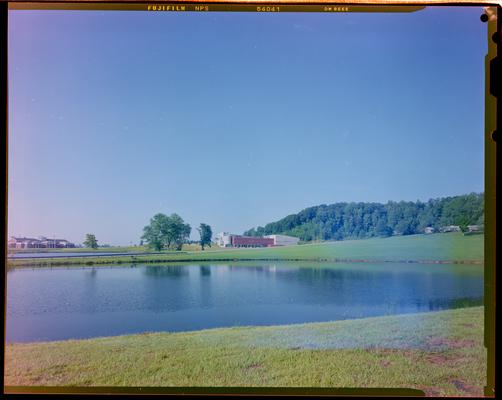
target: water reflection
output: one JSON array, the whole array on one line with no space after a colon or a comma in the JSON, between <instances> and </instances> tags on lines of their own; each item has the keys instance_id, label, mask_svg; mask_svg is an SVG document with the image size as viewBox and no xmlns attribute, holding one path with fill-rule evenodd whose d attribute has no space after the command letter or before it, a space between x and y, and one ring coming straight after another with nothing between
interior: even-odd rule
<instances>
[{"instance_id":1,"label":"water reflection","mask_svg":"<svg viewBox=\"0 0 502 400\"><path fill-rule=\"evenodd\" d=\"M225 326L282 324L334 320L382 315L420 312L479 305L483 302L483 266L454 265L362 264L322 264L276 263L270 264L248 263L226 265L165 265L91 269L17 270L8 272L7 297L7 339L19 341L49 340L110 335L159 330L178 331Z\"/></svg>"},{"instance_id":2,"label":"water reflection","mask_svg":"<svg viewBox=\"0 0 502 400\"><path fill-rule=\"evenodd\" d=\"M145 275L154 277L158 278L161 277L179 277L188 275L188 269L183 266L168 266L170 267L162 266L147 266L143 269L145 274Z\"/></svg>"},{"instance_id":3,"label":"water reflection","mask_svg":"<svg viewBox=\"0 0 502 400\"><path fill-rule=\"evenodd\" d=\"M202 276L210 276L211 274L211 268L208 266L200 266L199 268L201 277Z\"/></svg>"}]
</instances>

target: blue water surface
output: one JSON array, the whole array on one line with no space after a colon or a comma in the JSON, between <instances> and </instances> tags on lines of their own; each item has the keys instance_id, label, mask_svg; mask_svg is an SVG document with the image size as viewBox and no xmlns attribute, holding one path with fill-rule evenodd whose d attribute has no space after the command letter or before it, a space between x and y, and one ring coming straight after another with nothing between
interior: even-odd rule
<instances>
[{"instance_id":1,"label":"blue water surface","mask_svg":"<svg viewBox=\"0 0 502 400\"><path fill-rule=\"evenodd\" d=\"M18 269L7 272L6 342L48 341L106 336L158 331L188 331L219 327L286 324L329 321L439 310L483 304L483 265L373 263L257 263L161 265L150 266L146 265L90 268Z\"/></svg>"}]
</instances>

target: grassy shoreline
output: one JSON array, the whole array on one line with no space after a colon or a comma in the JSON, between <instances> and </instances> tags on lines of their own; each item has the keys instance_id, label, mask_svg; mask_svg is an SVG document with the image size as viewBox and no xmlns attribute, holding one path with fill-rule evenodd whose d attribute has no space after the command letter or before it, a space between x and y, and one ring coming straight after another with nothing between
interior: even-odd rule
<instances>
[{"instance_id":1,"label":"grassy shoreline","mask_svg":"<svg viewBox=\"0 0 502 400\"><path fill-rule=\"evenodd\" d=\"M5 386L172 386L323 387L412 388L422 390L429 395L482 396L486 377L486 353L483 344L483 306L453 310L330 322L277 326L221 328L198 331L173 333L152 333L67 341L20 344L7 344L5 355Z\"/></svg>"},{"instance_id":2,"label":"grassy shoreline","mask_svg":"<svg viewBox=\"0 0 502 400\"><path fill-rule=\"evenodd\" d=\"M457 233L444 234L415 235L385 238L378 238L310 244L295 246L268 248L242 249L221 249L201 251L170 252L163 254L111 256L91 257L66 257L31 259L7 259L8 268L24 267L123 264L185 262L195 262L270 261L351 262L388 262L411 263L447 263L482 264L484 257L484 235L465 236Z\"/></svg>"}]
</instances>

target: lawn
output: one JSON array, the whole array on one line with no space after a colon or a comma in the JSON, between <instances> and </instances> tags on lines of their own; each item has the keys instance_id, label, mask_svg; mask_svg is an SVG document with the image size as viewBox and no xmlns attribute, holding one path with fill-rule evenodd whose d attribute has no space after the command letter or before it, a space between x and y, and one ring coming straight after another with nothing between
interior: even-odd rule
<instances>
[{"instance_id":1,"label":"lawn","mask_svg":"<svg viewBox=\"0 0 502 400\"><path fill-rule=\"evenodd\" d=\"M486 378L486 352L483 346L483 306L453 310L322 323L261 327L240 327L177 333L152 333L80 340L23 344L7 344L5 350L5 385L10 386L226 386L262 387L409 388L423 390L427 395L452 396L482 396Z\"/></svg>"},{"instance_id":2,"label":"lawn","mask_svg":"<svg viewBox=\"0 0 502 400\"><path fill-rule=\"evenodd\" d=\"M204 251L169 252L157 255L118 256L82 258L56 258L13 260L8 260L8 267L47 266L93 264L133 263L187 261L227 261L250 260L335 261L364 261L419 262L456 262L481 263L484 258L484 234L466 236L461 233L448 233L446 234L415 235L330 242L283 247L236 249L230 248L224 249L212 247Z\"/></svg>"}]
</instances>

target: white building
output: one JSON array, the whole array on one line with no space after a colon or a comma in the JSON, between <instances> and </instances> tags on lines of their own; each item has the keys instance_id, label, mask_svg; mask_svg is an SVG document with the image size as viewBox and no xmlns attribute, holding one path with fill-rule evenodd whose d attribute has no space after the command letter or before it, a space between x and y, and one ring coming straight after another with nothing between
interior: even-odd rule
<instances>
[{"instance_id":1,"label":"white building","mask_svg":"<svg viewBox=\"0 0 502 400\"><path fill-rule=\"evenodd\" d=\"M448 226L446 226L442 228L442 232L459 232L461 231L460 226L452 225Z\"/></svg>"},{"instance_id":2,"label":"white building","mask_svg":"<svg viewBox=\"0 0 502 400\"><path fill-rule=\"evenodd\" d=\"M265 238L270 238L274 240L274 246L282 246L297 245L299 241L299 238L294 237L285 235L266 235Z\"/></svg>"},{"instance_id":3,"label":"white building","mask_svg":"<svg viewBox=\"0 0 502 400\"><path fill-rule=\"evenodd\" d=\"M217 234L216 234L214 238L215 243L220 247L231 247L232 245L231 240L232 234L231 234L227 232L221 232Z\"/></svg>"},{"instance_id":4,"label":"white building","mask_svg":"<svg viewBox=\"0 0 502 400\"><path fill-rule=\"evenodd\" d=\"M272 239L273 243L272 246L282 246L297 245L300 239L295 237L284 235L271 235L263 236L262 238L258 237L251 237L232 234L228 232L221 232L216 234L214 238L214 242L220 247L241 247L244 245L240 242L246 241L244 247L253 247L270 246L270 242L265 244L258 244L254 242L258 241L265 242L264 238L265 239ZM251 240L253 243L247 243Z\"/></svg>"},{"instance_id":5,"label":"white building","mask_svg":"<svg viewBox=\"0 0 502 400\"><path fill-rule=\"evenodd\" d=\"M469 232L477 232L482 231L481 227L478 225L468 225L467 228Z\"/></svg>"}]
</instances>

